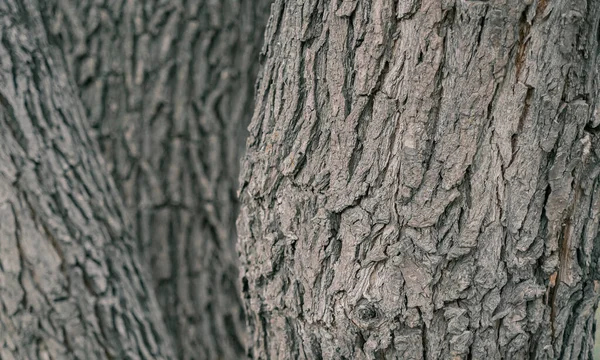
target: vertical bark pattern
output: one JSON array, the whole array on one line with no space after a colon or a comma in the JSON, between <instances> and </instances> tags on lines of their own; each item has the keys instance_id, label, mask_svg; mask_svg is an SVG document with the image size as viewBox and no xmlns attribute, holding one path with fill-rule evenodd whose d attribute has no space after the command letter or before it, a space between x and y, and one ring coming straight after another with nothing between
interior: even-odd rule
<instances>
[{"instance_id":1,"label":"vertical bark pattern","mask_svg":"<svg viewBox=\"0 0 600 360\"><path fill-rule=\"evenodd\" d=\"M314 0L296 1L276 0L267 31L265 65L249 137L241 185L242 206L238 226L245 300L251 331L250 357L261 359L586 359L591 357L595 310L599 296L600 144L600 107L598 74L600 3L596 0L517 1L423 0Z\"/></svg>"},{"instance_id":2,"label":"vertical bark pattern","mask_svg":"<svg viewBox=\"0 0 600 360\"><path fill-rule=\"evenodd\" d=\"M88 117L91 121L112 174L131 214L144 256L150 265L159 301L180 355L187 359L237 359L243 352L245 334L242 305L239 297L235 225L237 213L237 180L247 125L251 118L259 52L271 0L175 0L132 0L106 1L54 0L47 3L45 20L55 43L62 48L79 88Z\"/></svg>"},{"instance_id":3,"label":"vertical bark pattern","mask_svg":"<svg viewBox=\"0 0 600 360\"><path fill-rule=\"evenodd\" d=\"M170 346L148 275L140 265L123 205L103 163L96 145L89 137L89 129L82 105L68 78L61 57L50 51L42 24L37 1L3 0L0 4L0 358L4 360L21 359L172 359Z\"/></svg>"}]
</instances>

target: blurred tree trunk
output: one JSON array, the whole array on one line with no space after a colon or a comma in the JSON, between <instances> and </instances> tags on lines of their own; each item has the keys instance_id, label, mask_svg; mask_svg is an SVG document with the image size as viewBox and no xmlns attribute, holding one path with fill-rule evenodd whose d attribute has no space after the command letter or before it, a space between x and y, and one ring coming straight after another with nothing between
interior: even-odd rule
<instances>
[{"instance_id":1,"label":"blurred tree trunk","mask_svg":"<svg viewBox=\"0 0 600 360\"><path fill-rule=\"evenodd\" d=\"M180 357L187 359L236 359L243 354L245 328L238 284L238 262L235 250L235 219L237 215L237 181L240 160L251 115L260 48L268 15L270 0L234 0L216 1L194 0L135 0L107 1L54 0L46 2L44 19L55 44L62 48L106 160L133 220L144 258L150 265L157 295Z\"/></svg>"},{"instance_id":2,"label":"blurred tree trunk","mask_svg":"<svg viewBox=\"0 0 600 360\"><path fill-rule=\"evenodd\" d=\"M275 0L266 36L266 57L249 138L241 185L240 238L243 290L251 331L250 356L261 359L589 359L593 343L594 315L599 293L600 147L600 106L598 73L600 2L596 0L523 1L519 0L462 1L322 0L288 1Z\"/></svg>"},{"instance_id":3,"label":"blurred tree trunk","mask_svg":"<svg viewBox=\"0 0 600 360\"><path fill-rule=\"evenodd\" d=\"M171 346L146 269L140 264L123 205L102 161L97 146L89 136L89 128L81 102L68 78L60 55L50 50L39 12L40 4L35 0L3 0L0 4L0 358L4 360L17 359L161 359L172 358Z\"/></svg>"}]
</instances>

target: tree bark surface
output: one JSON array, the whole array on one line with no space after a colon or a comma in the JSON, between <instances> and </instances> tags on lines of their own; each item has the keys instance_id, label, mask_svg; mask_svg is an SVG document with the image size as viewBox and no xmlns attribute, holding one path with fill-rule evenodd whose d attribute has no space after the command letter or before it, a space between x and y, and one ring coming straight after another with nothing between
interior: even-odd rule
<instances>
[{"instance_id":1,"label":"tree bark surface","mask_svg":"<svg viewBox=\"0 0 600 360\"><path fill-rule=\"evenodd\" d=\"M53 0L46 3L45 20L54 43L62 48L108 165L133 220L143 257L150 264L156 292L179 355L186 359L236 359L243 355L245 330L242 305L239 296L235 224L237 213L237 180L240 160L252 109L259 54L271 0L236 0L216 1L194 0L137 0L107 1Z\"/></svg>"},{"instance_id":2,"label":"tree bark surface","mask_svg":"<svg viewBox=\"0 0 600 360\"><path fill-rule=\"evenodd\" d=\"M600 107L598 74L600 2L594 0L518 1L388 0L296 1L276 0L266 34L266 57L241 177L241 208L238 226L244 300L251 332L249 356L261 359L590 359L593 342L594 313L599 297L600 143Z\"/></svg>"},{"instance_id":3,"label":"tree bark surface","mask_svg":"<svg viewBox=\"0 0 600 360\"><path fill-rule=\"evenodd\" d=\"M4 360L19 359L163 359L172 358L171 346L146 269L140 265L137 252L119 195L99 154L99 149L89 135L90 131L81 102L67 75L60 53L52 52L48 44L37 1L2 0L0 4L0 358Z\"/></svg>"}]
</instances>

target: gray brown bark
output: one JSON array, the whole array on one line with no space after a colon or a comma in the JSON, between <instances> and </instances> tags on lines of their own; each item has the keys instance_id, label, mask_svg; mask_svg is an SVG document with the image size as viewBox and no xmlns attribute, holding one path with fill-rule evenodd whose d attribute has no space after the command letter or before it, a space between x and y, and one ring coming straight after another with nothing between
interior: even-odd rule
<instances>
[{"instance_id":1,"label":"gray brown bark","mask_svg":"<svg viewBox=\"0 0 600 360\"><path fill-rule=\"evenodd\" d=\"M62 48L80 90L80 94L108 165L133 219L140 247L151 268L156 291L168 327L180 356L187 359L236 359L243 354L245 331L242 306L239 297L237 258L235 247L235 219L237 215L237 182L239 163L252 110L259 52L271 0L235 0L219 1L187 0L144 1L138 0L106 1L54 0L46 2L45 20L56 44Z\"/></svg>"},{"instance_id":2,"label":"gray brown bark","mask_svg":"<svg viewBox=\"0 0 600 360\"><path fill-rule=\"evenodd\" d=\"M241 179L241 209L238 225L243 290L251 335L249 356L263 359L590 359L594 327L593 315L599 296L600 144L600 109L598 72L600 3L596 0L519 1L515 0L468 1L316 0L294 1L276 0L265 39L267 51Z\"/></svg>"},{"instance_id":3,"label":"gray brown bark","mask_svg":"<svg viewBox=\"0 0 600 360\"><path fill-rule=\"evenodd\" d=\"M4 360L19 359L172 359L170 342L161 318L160 310L145 269L140 264L123 205L102 161L97 146L89 137L89 128L81 102L69 80L60 56L50 50L39 12L40 4L34 0L23 1L5 0L0 3L0 358Z\"/></svg>"}]
</instances>

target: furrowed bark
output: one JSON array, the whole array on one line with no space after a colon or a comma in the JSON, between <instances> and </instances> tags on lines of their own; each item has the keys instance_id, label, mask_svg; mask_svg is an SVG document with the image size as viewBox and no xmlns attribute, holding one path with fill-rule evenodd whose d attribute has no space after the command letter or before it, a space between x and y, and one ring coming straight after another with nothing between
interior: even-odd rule
<instances>
[{"instance_id":1,"label":"furrowed bark","mask_svg":"<svg viewBox=\"0 0 600 360\"><path fill-rule=\"evenodd\" d=\"M23 1L5 0L0 3L0 356L2 360L18 359L172 359L170 343L149 278L140 264L123 205L102 161L97 146L89 137L89 129L82 105L68 78L61 58L49 48L39 12L39 3L34 0Z\"/></svg>"},{"instance_id":2,"label":"furrowed bark","mask_svg":"<svg viewBox=\"0 0 600 360\"><path fill-rule=\"evenodd\" d=\"M600 3L596 0L506 1L277 0L274 5L265 40L267 52L241 178L241 209L238 224L242 282L251 335L249 356L260 359L591 359L595 311L599 296L600 128L599 78L598 74Z\"/></svg>"},{"instance_id":3,"label":"furrowed bark","mask_svg":"<svg viewBox=\"0 0 600 360\"><path fill-rule=\"evenodd\" d=\"M237 213L237 179L247 126L251 117L260 46L271 0L183 1L106 1L54 0L46 2L45 21L56 44L62 48L79 88L88 117L97 133L103 154L131 215L144 257L150 263L156 292L179 355L186 359L236 359L243 354L245 331L243 311L239 296L235 225Z\"/></svg>"}]
</instances>

